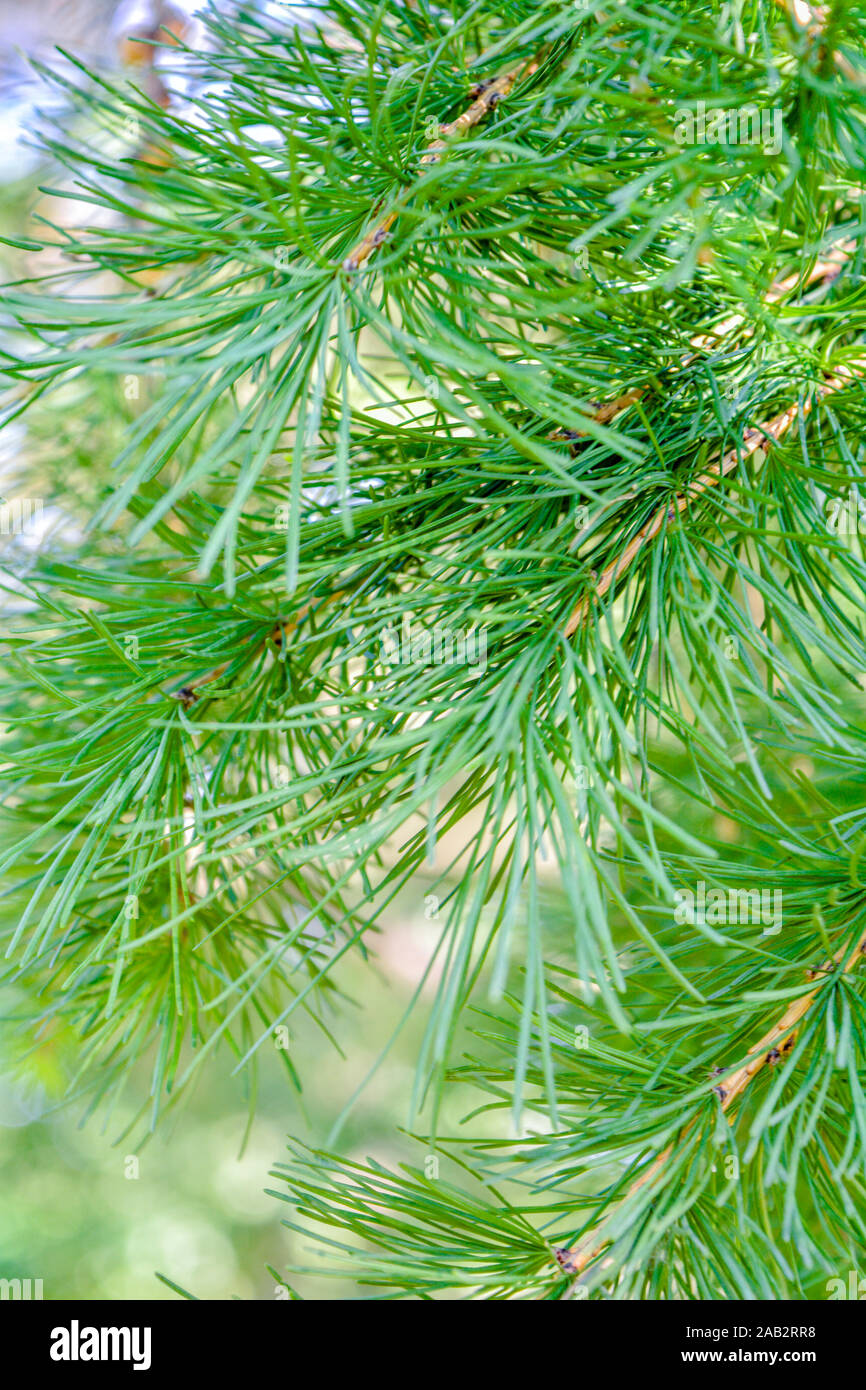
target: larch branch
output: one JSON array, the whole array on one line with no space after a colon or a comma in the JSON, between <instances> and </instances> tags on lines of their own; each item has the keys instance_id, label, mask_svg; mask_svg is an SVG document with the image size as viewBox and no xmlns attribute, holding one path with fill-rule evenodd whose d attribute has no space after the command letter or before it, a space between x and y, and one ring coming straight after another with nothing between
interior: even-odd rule
<instances>
[{"instance_id":1,"label":"larch branch","mask_svg":"<svg viewBox=\"0 0 866 1390\"><path fill-rule=\"evenodd\" d=\"M739 461L754 454L768 444L779 441L795 421L811 412L814 398L809 398L801 404L796 403L767 423L747 430L740 444L719 458L686 489L672 500L661 505L646 524L628 543L616 559L605 567L591 592L582 596L572 611L564 630L566 637L573 635L586 617L594 600L601 598L626 574L643 550L668 523L685 510L696 497L713 487L738 465ZM866 371L866 359L853 367L842 367L817 391L819 400L839 391Z\"/></svg>"},{"instance_id":2,"label":"larch branch","mask_svg":"<svg viewBox=\"0 0 866 1390\"><path fill-rule=\"evenodd\" d=\"M846 958L845 947L840 948L823 969L824 978L811 990L791 1002L777 1021L749 1050L744 1062L720 1084L714 1082L712 1089L720 1098L722 1111L727 1112L761 1071L780 1062L794 1045L797 1027L805 1017L836 968L841 966L843 974L850 973L866 954L866 931ZM606 1233L607 1215L591 1233L575 1246L555 1248L554 1253L558 1264L566 1274L579 1276L609 1242ZM617 1206L616 1211L664 1169L677 1148L675 1142L670 1144L647 1166L630 1186ZM694 1126L694 1120L682 1131L680 1138L684 1138Z\"/></svg>"},{"instance_id":3,"label":"larch branch","mask_svg":"<svg viewBox=\"0 0 866 1390\"><path fill-rule=\"evenodd\" d=\"M471 105L453 121L440 126L438 137L429 143L420 160L421 168L438 163L451 138L464 136L473 128L481 123L510 92L519 78L529 76L538 69L538 59L532 59L496 77L481 82L473 89ZM352 272L361 269L371 255L386 239L398 216L398 212L392 210L369 230L343 263L343 269Z\"/></svg>"}]
</instances>

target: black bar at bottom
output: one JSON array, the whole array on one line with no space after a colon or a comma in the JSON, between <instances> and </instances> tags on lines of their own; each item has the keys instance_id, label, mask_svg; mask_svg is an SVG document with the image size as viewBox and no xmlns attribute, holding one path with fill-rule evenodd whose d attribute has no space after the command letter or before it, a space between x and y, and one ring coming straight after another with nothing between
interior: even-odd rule
<instances>
[{"instance_id":1,"label":"black bar at bottom","mask_svg":"<svg viewBox=\"0 0 866 1390\"><path fill-rule=\"evenodd\" d=\"M407 1305L388 1307L375 1298L369 1301L167 1302L88 1303L0 1300L0 1329L4 1359L14 1352L15 1376L32 1371L53 1384L132 1376L134 1384L169 1372L223 1384L236 1378L246 1390L250 1377L267 1385L347 1375L390 1379L413 1386L436 1375L524 1378L535 1364L537 1379L576 1382L604 1375L674 1375L698 1383L709 1369L729 1376L758 1369L772 1382L778 1377L850 1373L862 1354L863 1313L856 1299L821 1302L684 1303L570 1300L558 1307L509 1304L508 1322L500 1325L497 1312L447 1303L435 1313L427 1302L421 1326ZM514 1334L520 1338L522 1372L514 1365Z\"/></svg>"}]
</instances>

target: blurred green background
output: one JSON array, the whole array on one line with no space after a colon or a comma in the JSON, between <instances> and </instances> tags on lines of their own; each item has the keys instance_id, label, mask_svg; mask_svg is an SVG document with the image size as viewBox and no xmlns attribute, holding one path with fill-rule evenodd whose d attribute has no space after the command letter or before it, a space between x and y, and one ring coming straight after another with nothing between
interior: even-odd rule
<instances>
[{"instance_id":1,"label":"blurred green background","mask_svg":"<svg viewBox=\"0 0 866 1390\"><path fill-rule=\"evenodd\" d=\"M34 1060L35 1080L22 1082L0 1058L0 1278L42 1279L44 1299L157 1299L177 1296L154 1277L158 1270L199 1298L269 1299L280 1295L267 1263L282 1271L289 1261L319 1263L309 1242L280 1225L286 1208L265 1193L270 1168L284 1157L286 1135L322 1145L341 1111L370 1072L401 1020L435 937L435 924L425 920L422 893L416 907L405 901L384 924L373 965L355 961L341 973L341 985L354 1000L331 1021L344 1054L340 1056L306 1018L291 1028L290 1052L305 1089L299 1095L290 1086L268 1039L262 1049L255 1109L251 1124L242 1078L231 1074L233 1058L226 1052L217 1055L179 1105L143 1145L123 1135L149 1094L146 1069L108 1117L101 1112L82 1123L85 1101L57 1107L63 1076L73 1061L43 1047ZM386 1164L423 1162L426 1146L403 1133L424 1009L412 1018L347 1115L339 1136L339 1151L358 1160L371 1155ZM305 1297L352 1296L353 1285L292 1277L292 1286ZM446 1107L446 1125L460 1115L455 1096ZM2 1000L2 1014L14 1012L14 999L8 990Z\"/></svg>"}]
</instances>

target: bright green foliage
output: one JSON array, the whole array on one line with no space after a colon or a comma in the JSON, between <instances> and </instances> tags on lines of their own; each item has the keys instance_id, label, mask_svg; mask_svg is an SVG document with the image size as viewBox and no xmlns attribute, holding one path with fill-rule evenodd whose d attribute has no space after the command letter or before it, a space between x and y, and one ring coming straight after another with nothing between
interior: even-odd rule
<instances>
[{"instance_id":1,"label":"bright green foliage","mask_svg":"<svg viewBox=\"0 0 866 1390\"><path fill-rule=\"evenodd\" d=\"M60 536L24 571L8 565L15 610L4 680L4 915L9 969L33 1009L18 1025L27 1046L59 1027L78 1039L75 1086L105 1097L143 1057L153 1069L151 1121L221 1043L247 1064L299 1007L339 1033L340 959L373 946L378 913L405 886L442 897L437 983L421 1050L410 1122L433 1133L448 1072L485 1111L485 1129L447 1179L297 1151L285 1196L331 1232L333 1265L396 1294L555 1298L576 1289L554 1252L604 1230L576 1290L610 1297L805 1297L866 1257L863 973L848 961L866 933L863 482L865 5L837 3L805 27L780 2L585 6L557 0L470 4L351 0L292 15L210 14L207 49L184 55L191 91L164 110L132 87L83 75L47 151L106 216L89 231L63 230L64 271L4 291L20 333L6 359L9 410L83 472L80 503L48 459L43 475L87 533ZM810 995L791 1047L723 1112L725 1082L793 1000ZM778 891L781 921L682 918L675 892ZM683 132L698 107L767 116L762 143L694 141ZM475 84L507 74L511 89L430 161L424 149L475 100ZM344 263L377 225L387 232L356 270ZM464 660L435 659L443 638L464 641ZM494 1139L523 1115L535 1136ZM477 1036L458 1066L465 1017ZM609 420L597 408L630 393Z\"/></svg>"}]
</instances>

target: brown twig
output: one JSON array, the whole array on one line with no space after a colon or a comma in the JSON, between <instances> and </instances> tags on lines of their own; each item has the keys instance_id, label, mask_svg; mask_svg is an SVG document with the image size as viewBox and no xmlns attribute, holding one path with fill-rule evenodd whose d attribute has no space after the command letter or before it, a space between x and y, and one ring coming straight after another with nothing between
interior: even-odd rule
<instances>
[{"instance_id":1,"label":"brown twig","mask_svg":"<svg viewBox=\"0 0 866 1390\"><path fill-rule=\"evenodd\" d=\"M866 931L845 960L845 947L839 949L824 968L825 978L809 992L792 1001L777 1022L750 1048L745 1061L720 1084L714 1084L712 1089L720 1098L722 1111L727 1112L761 1071L780 1062L793 1049L798 1025L807 1014L834 967L842 966L842 973L847 974L866 954ZM596 1228L575 1247L560 1247L553 1249L557 1262L566 1274L579 1276L608 1243L605 1232L608 1217L604 1217ZM675 1150L675 1143L670 1143L629 1187L619 1205L627 1201L664 1169ZM686 1136L694 1125L694 1120L683 1130L681 1138ZM815 972L810 971L807 978L815 978Z\"/></svg>"},{"instance_id":2,"label":"brown twig","mask_svg":"<svg viewBox=\"0 0 866 1390\"><path fill-rule=\"evenodd\" d=\"M805 288L822 279L836 277L854 250L857 243L849 241L840 245L841 261L834 258L816 262L804 280L795 273L775 283L765 297L765 303L774 303L799 286ZM827 7L810 5L804 0L775 0L791 18L813 35L821 34L830 14ZM697 352L715 347L723 337L746 321L744 314L734 314L707 333L698 335L690 341L695 354L686 356L681 364L684 368L695 361ZM596 408L590 417L597 423L605 424L644 395L650 387L644 386L631 389L605 405ZM572 442L584 437L582 431L559 429L547 436L552 440ZM834 59L849 77L859 79L844 56L835 52Z\"/></svg>"},{"instance_id":3,"label":"brown twig","mask_svg":"<svg viewBox=\"0 0 866 1390\"><path fill-rule=\"evenodd\" d=\"M156 0L149 19L142 19L138 26L122 36L119 45L119 59L125 67L140 67L144 69L144 89L147 95L166 110L171 105L171 94L162 79L156 64L161 50L166 47L177 47L185 44L192 34L191 18L164 0Z\"/></svg>"},{"instance_id":4,"label":"brown twig","mask_svg":"<svg viewBox=\"0 0 866 1390\"><path fill-rule=\"evenodd\" d=\"M439 136L429 143L419 162L422 167L438 163L451 138L464 135L482 121L510 92L519 78L531 75L538 69L538 59L532 59L497 77L483 81L476 86L471 94L474 98L471 105L453 121L439 127ZM394 209L369 230L343 263L343 269L352 272L361 268L373 253L386 239L399 214Z\"/></svg>"},{"instance_id":5,"label":"brown twig","mask_svg":"<svg viewBox=\"0 0 866 1390\"><path fill-rule=\"evenodd\" d=\"M263 648L269 641L273 641L278 648L282 645L321 600L310 600L301 606L290 618L280 619L263 637L246 639L246 645L254 643L254 654ZM188 710L199 697L197 692L204 686L211 684L224 674L231 664L230 659L212 668L200 676L187 682L179 689L172 692L173 696ZM331 602L345 593L346 589L338 589L328 595L325 601Z\"/></svg>"},{"instance_id":6,"label":"brown twig","mask_svg":"<svg viewBox=\"0 0 866 1390\"><path fill-rule=\"evenodd\" d=\"M822 33L829 17L829 8L825 6L815 6L808 3L804 0L775 0L797 24L806 29L810 35L816 36Z\"/></svg>"},{"instance_id":7,"label":"brown twig","mask_svg":"<svg viewBox=\"0 0 866 1390\"><path fill-rule=\"evenodd\" d=\"M806 3L806 0L776 0L796 24L804 29L811 38L820 40L829 19L831 11L829 6L816 6ZM848 80L862 87L866 84L863 74L855 69L849 60L838 50L833 50L832 55L833 62ZM826 45L821 45L820 52L822 57L826 55Z\"/></svg>"},{"instance_id":8,"label":"brown twig","mask_svg":"<svg viewBox=\"0 0 866 1390\"><path fill-rule=\"evenodd\" d=\"M774 283L763 298L766 304L776 303L798 287L805 289L825 280L835 279L853 253L856 243L850 240L839 245L836 256L817 261L804 278L796 272ZM729 316L714 328L695 335L690 341L691 352L682 359L679 369L684 369L696 362L701 352L715 349L728 334L748 321L744 312ZM605 424L647 394L650 389L649 383L629 390L610 401L594 408L589 418L598 424ZM556 429L547 436L553 442L573 442L586 437L586 431L569 429Z\"/></svg>"},{"instance_id":9,"label":"brown twig","mask_svg":"<svg viewBox=\"0 0 866 1390\"><path fill-rule=\"evenodd\" d=\"M775 1065L793 1047L796 1036L796 1028L808 1011L825 982L822 980L808 993L793 1001L774 1025L749 1051L747 1061L715 1089L720 1096L723 1110L727 1111L738 1096L743 1093L757 1074L767 1066ZM866 931L844 963L842 973L849 973L866 953ZM827 973L844 961L844 948L840 948L824 968ZM814 978L814 972L810 972L810 977Z\"/></svg>"},{"instance_id":10,"label":"brown twig","mask_svg":"<svg viewBox=\"0 0 866 1390\"><path fill-rule=\"evenodd\" d=\"M809 413L813 403L811 399L790 407L764 425L747 430L740 445L719 458L682 493L678 494L673 501L662 504L647 523L628 543L619 556L604 568L592 592L582 596L571 613L564 630L566 637L573 635L588 613L593 600L603 597L626 573L644 548L662 529L666 523L685 510L694 498L714 486L744 458L748 457L772 442L777 442L798 418ZM861 361L856 368L844 367L825 383L817 394L823 398L840 390L852 380L866 372L866 361Z\"/></svg>"}]
</instances>

